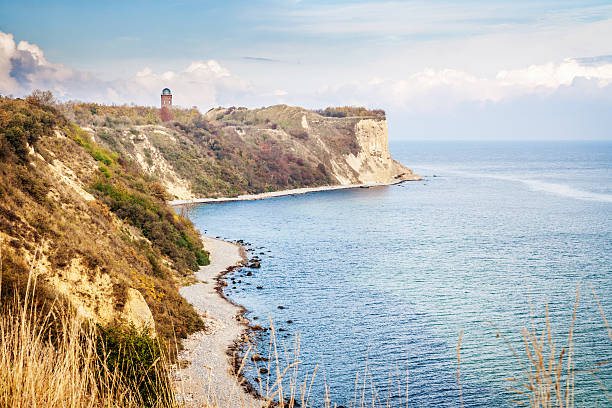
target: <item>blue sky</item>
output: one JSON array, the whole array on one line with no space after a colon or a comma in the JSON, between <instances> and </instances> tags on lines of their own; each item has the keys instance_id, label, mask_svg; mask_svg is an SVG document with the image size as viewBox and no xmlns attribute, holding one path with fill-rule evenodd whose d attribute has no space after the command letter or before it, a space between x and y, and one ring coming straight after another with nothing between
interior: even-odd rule
<instances>
[{"instance_id":1,"label":"blue sky","mask_svg":"<svg viewBox=\"0 0 612 408\"><path fill-rule=\"evenodd\" d=\"M612 76L612 2L597 1L257 1L116 1L94 2L58 1L0 1L0 93L20 95L37 88L50 88L62 99L94 100L106 103L158 104L158 87L171 86L178 104L206 110L215 105L242 105L252 107L281 103L314 107L349 104L383 108L388 111L391 138L450 138L611 139Z\"/></svg>"}]
</instances>

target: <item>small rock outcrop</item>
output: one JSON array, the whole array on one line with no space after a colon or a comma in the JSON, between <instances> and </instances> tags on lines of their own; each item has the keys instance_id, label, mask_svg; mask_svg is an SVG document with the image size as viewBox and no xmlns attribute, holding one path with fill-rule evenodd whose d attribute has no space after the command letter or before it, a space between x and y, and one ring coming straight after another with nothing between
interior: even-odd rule
<instances>
[{"instance_id":1,"label":"small rock outcrop","mask_svg":"<svg viewBox=\"0 0 612 408\"><path fill-rule=\"evenodd\" d=\"M147 328L155 335L155 322L152 313L147 304L142 294L137 290L130 287L127 291L127 299L123 311L126 321L132 324L139 329Z\"/></svg>"}]
</instances>

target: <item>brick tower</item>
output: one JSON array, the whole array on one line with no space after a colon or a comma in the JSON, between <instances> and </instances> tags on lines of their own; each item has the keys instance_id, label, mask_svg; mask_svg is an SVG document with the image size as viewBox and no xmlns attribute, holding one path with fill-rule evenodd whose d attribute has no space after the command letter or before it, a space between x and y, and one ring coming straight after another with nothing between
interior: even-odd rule
<instances>
[{"instance_id":1,"label":"brick tower","mask_svg":"<svg viewBox=\"0 0 612 408\"><path fill-rule=\"evenodd\" d=\"M161 99L161 108L168 107L166 108L170 109L172 105L172 96L171 92L169 88L165 88L162 90Z\"/></svg>"},{"instance_id":2,"label":"brick tower","mask_svg":"<svg viewBox=\"0 0 612 408\"><path fill-rule=\"evenodd\" d=\"M162 120L164 121L173 120L173 115L171 111L172 103L172 96L171 92L169 88L163 88L161 96L161 108L160 115Z\"/></svg>"}]
</instances>

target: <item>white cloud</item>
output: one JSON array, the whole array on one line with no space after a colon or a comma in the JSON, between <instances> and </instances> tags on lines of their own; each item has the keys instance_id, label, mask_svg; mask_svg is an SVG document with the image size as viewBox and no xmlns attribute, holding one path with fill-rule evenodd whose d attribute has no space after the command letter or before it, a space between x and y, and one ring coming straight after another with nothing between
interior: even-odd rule
<instances>
[{"instance_id":1,"label":"white cloud","mask_svg":"<svg viewBox=\"0 0 612 408\"><path fill-rule=\"evenodd\" d=\"M359 81L333 86L323 86L316 92L319 98L333 104L345 104L364 105L372 107L400 108L412 112L427 112L439 109L450 109L463 102L492 103L528 96L542 97L573 89L577 91L588 90L592 95L594 90L612 97L612 62L608 58L593 58L587 65L576 59L568 59L560 63L550 63L535 65L522 69L500 71L491 78L474 75L464 71L449 69L426 69L399 79L387 79L376 77L367 82Z\"/></svg>"},{"instance_id":2,"label":"white cloud","mask_svg":"<svg viewBox=\"0 0 612 408\"><path fill-rule=\"evenodd\" d=\"M576 59L567 59L559 64L550 63L542 65L532 65L525 69L509 70L504 70L499 72L496 79L506 86L517 86L527 88L533 88L542 87L554 89L564 86L571 85L576 79L581 78L595 81L599 87L604 87L612 83L612 62L602 59L605 63L598 65L583 65Z\"/></svg>"},{"instance_id":3,"label":"white cloud","mask_svg":"<svg viewBox=\"0 0 612 408\"><path fill-rule=\"evenodd\" d=\"M106 103L134 103L146 105L157 105L159 92L167 86L175 92L175 103L182 106L190 106L195 105L206 108L238 98L249 93L251 86L248 81L235 76L215 60L194 61L181 71L173 72L155 73L149 68L145 68L129 78L110 81L101 80L90 73L74 70L61 64L53 64L46 59L43 51L37 45L22 41L16 44L12 35L0 32L0 93L21 95L29 93L35 89L49 89L62 99L76 99Z\"/></svg>"},{"instance_id":4,"label":"white cloud","mask_svg":"<svg viewBox=\"0 0 612 408\"><path fill-rule=\"evenodd\" d=\"M0 93L22 93L36 88L51 89L60 96L67 95L69 89L92 80L92 75L88 73L75 71L61 64L54 64L47 61L42 50L37 45L22 41L16 44L12 35L0 32Z\"/></svg>"},{"instance_id":5,"label":"white cloud","mask_svg":"<svg viewBox=\"0 0 612 408\"><path fill-rule=\"evenodd\" d=\"M160 73L153 72L150 68L146 68L129 79L111 82L113 88L116 92L114 99L118 102L134 102L140 104L157 104L157 94L165 87L169 87L175 96L173 102L182 106L190 106L195 105L205 109L221 103L228 103L232 98L239 97L250 92L251 86L248 81L232 75L230 71L223 67L216 60L194 61L185 69L177 72L171 71Z\"/></svg>"},{"instance_id":6,"label":"white cloud","mask_svg":"<svg viewBox=\"0 0 612 408\"><path fill-rule=\"evenodd\" d=\"M16 51L15 43L12 35L0 32L0 92L6 93L10 93L17 89L17 83L10 75L12 66L11 59Z\"/></svg>"}]
</instances>

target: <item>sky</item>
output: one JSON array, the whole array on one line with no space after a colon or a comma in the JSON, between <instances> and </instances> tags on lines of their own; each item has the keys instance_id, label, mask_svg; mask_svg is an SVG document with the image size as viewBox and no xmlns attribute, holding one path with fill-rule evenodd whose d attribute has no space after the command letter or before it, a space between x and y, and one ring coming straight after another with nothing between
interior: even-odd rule
<instances>
[{"instance_id":1,"label":"sky","mask_svg":"<svg viewBox=\"0 0 612 408\"><path fill-rule=\"evenodd\" d=\"M77 100L119 104L158 105L161 88L170 87L175 105L187 107L196 106L203 112L215 106L246 106L252 108L282 103L310 108L351 105L386 109L391 139L553 140L557 139L612 140L612 1L509 0L413 1L280 0L254 1L131 0L127 1L0 1L0 95L24 96L36 89L51 89L60 100Z\"/></svg>"}]
</instances>

